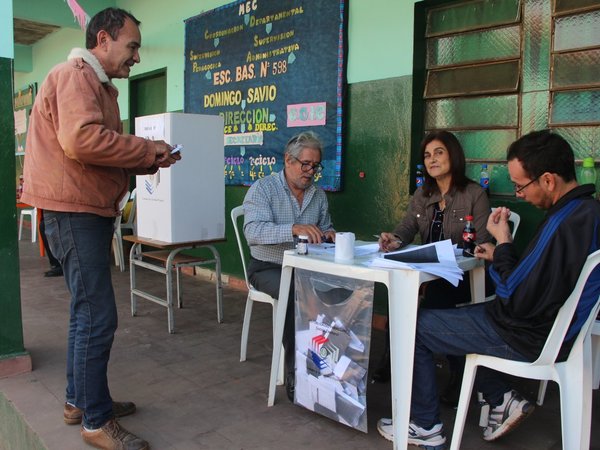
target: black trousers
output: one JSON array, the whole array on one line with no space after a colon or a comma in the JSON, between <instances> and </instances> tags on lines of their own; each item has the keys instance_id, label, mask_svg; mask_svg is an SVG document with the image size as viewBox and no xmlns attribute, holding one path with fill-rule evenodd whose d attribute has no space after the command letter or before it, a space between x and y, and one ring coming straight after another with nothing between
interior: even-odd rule
<instances>
[{"instance_id":1,"label":"black trousers","mask_svg":"<svg viewBox=\"0 0 600 450\"><path fill-rule=\"evenodd\" d=\"M43 218L43 210L39 209L37 213L41 214L39 226L40 237L42 240L51 268L55 268L60 267L60 263L55 257L51 251L48 242L45 232L45 224Z\"/></svg>"}]
</instances>

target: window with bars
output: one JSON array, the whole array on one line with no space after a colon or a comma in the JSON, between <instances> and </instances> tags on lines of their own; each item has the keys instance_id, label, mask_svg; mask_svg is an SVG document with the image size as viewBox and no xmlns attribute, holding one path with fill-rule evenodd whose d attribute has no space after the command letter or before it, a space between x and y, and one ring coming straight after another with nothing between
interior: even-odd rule
<instances>
[{"instance_id":1,"label":"window with bars","mask_svg":"<svg viewBox=\"0 0 600 450\"><path fill-rule=\"evenodd\" d=\"M577 160L590 156L600 160L600 6L599 1L579 0L556 0L553 19L554 31L551 60L550 110L549 125L568 138L572 144Z\"/></svg>"},{"instance_id":2,"label":"window with bars","mask_svg":"<svg viewBox=\"0 0 600 450\"><path fill-rule=\"evenodd\" d=\"M415 27L413 141L413 162L417 162L419 141L430 130L445 129L455 133L465 148L468 176L477 181L481 163L487 163L491 172L491 194L513 194L505 158L507 146L518 137L531 131L550 127L563 135L571 144L579 161L588 156L600 159L600 43L600 3L596 0L426 0L415 5Z\"/></svg>"}]
</instances>

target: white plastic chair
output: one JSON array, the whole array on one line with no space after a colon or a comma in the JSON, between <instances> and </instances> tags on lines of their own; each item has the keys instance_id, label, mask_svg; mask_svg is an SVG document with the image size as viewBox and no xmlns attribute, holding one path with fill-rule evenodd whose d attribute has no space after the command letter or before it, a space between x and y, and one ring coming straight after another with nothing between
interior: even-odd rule
<instances>
[{"instance_id":1,"label":"white plastic chair","mask_svg":"<svg viewBox=\"0 0 600 450\"><path fill-rule=\"evenodd\" d=\"M600 389L600 320L597 319L594 323L592 327L591 335L592 343L592 381L593 389Z\"/></svg>"},{"instance_id":2,"label":"white plastic chair","mask_svg":"<svg viewBox=\"0 0 600 450\"><path fill-rule=\"evenodd\" d=\"M248 336L253 305L254 301L271 304L273 310L272 315L273 320L272 327L274 336L277 307L277 300L269 295L254 288L249 281L247 271L245 253L238 226L238 218L244 215L244 207L241 205L231 210L231 219L233 224L237 242L243 267L245 280L248 291L242 330L240 358L242 362L246 360ZM280 369L278 374L277 385L283 384L284 358L284 352L281 351ZM274 342L273 345L282 345Z\"/></svg>"},{"instance_id":3,"label":"white plastic chair","mask_svg":"<svg viewBox=\"0 0 600 450\"><path fill-rule=\"evenodd\" d=\"M119 266L120 271L124 272L125 268L124 259L124 255L122 241L121 225L122 217L123 212L128 201L130 196L128 191L119 202L119 207L120 213L115 220L114 226L113 241L113 248L115 260L115 265Z\"/></svg>"},{"instance_id":4,"label":"white plastic chair","mask_svg":"<svg viewBox=\"0 0 600 450\"><path fill-rule=\"evenodd\" d=\"M591 334L592 356L592 389L600 389L600 320L596 320L592 326ZM540 406L542 406L544 401L548 382L547 380L542 380L539 385L538 396L536 403Z\"/></svg>"},{"instance_id":5,"label":"white plastic chair","mask_svg":"<svg viewBox=\"0 0 600 450\"><path fill-rule=\"evenodd\" d=\"M451 450L456 450L460 448L463 430L473 386L478 366L482 366L515 376L532 379L557 381L560 389L562 440L562 448L572 450L589 450L590 439L592 390L592 380L591 329L600 308L599 296L592 308L578 334L567 360L563 362L556 362L558 353L570 326L584 287L591 273L600 262L600 249L588 256L573 291L560 309L543 349L537 360L531 363L511 360L485 355L471 354L467 355L458 408L452 439Z\"/></svg>"},{"instance_id":6,"label":"white plastic chair","mask_svg":"<svg viewBox=\"0 0 600 450\"><path fill-rule=\"evenodd\" d=\"M126 199L128 200L122 199L124 206L121 202L121 215L115 222L115 233L113 241L113 245L115 256L115 264L119 266L122 273L125 269L123 243L123 230L131 230L132 234L136 234L136 226L135 222L136 216L136 189L133 189ZM124 223L122 219L126 207L129 202L132 202L127 219Z\"/></svg>"},{"instance_id":7,"label":"white plastic chair","mask_svg":"<svg viewBox=\"0 0 600 450\"><path fill-rule=\"evenodd\" d=\"M24 216L29 216L31 225L31 240L34 244L37 240L37 208L24 208L20 210L20 215L18 236L18 240L21 240L22 234Z\"/></svg>"},{"instance_id":8,"label":"white plastic chair","mask_svg":"<svg viewBox=\"0 0 600 450\"><path fill-rule=\"evenodd\" d=\"M124 230L131 230L132 234L136 235L136 212L137 214L136 207L136 187L131 191L128 202L131 202L131 209L129 210L129 214L125 222L122 221L120 226L121 232Z\"/></svg>"},{"instance_id":9,"label":"white plastic chair","mask_svg":"<svg viewBox=\"0 0 600 450\"><path fill-rule=\"evenodd\" d=\"M511 234L513 238L513 240L515 236L520 223L520 215L513 211L510 211L510 215L508 219L508 221L512 223L513 225ZM494 212L496 208L491 208L491 212Z\"/></svg>"}]
</instances>

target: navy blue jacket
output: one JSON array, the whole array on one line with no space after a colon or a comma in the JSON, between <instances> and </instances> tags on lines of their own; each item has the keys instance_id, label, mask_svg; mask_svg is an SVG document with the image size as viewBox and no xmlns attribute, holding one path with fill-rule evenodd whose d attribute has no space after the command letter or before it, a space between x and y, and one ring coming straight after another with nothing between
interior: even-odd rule
<instances>
[{"instance_id":1,"label":"navy blue jacket","mask_svg":"<svg viewBox=\"0 0 600 450\"><path fill-rule=\"evenodd\" d=\"M494 328L509 345L532 361L539 356L560 308L572 291L587 257L600 247L600 203L593 198L594 190L593 185L582 185L570 191L548 210L545 218L521 258L517 257L513 244L502 244L496 247L490 274L496 285L497 299L487 304L486 311ZM600 266L592 274L585 288L574 319L559 355L559 360L565 359L579 330L588 316L600 292Z\"/></svg>"}]
</instances>

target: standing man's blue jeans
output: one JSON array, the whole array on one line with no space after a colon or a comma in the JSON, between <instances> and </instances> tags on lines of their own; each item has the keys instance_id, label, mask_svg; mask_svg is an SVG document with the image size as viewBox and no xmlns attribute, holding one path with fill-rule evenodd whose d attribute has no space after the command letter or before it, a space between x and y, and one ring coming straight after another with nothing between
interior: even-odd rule
<instances>
[{"instance_id":1,"label":"standing man's blue jeans","mask_svg":"<svg viewBox=\"0 0 600 450\"><path fill-rule=\"evenodd\" d=\"M495 331L489 321L485 312L485 304L477 304L454 309L435 310L419 309L416 333L412 394L411 399L411 419L418 425L427 429L440 422L434 354L461 355L472 353L482 354L523 361L528 360L524 356L512 349ZM501 404L503 394L511 389L500 373L482 367L478 369L476 384L477 390L483 393L485 399L492 407Z\"/></svg>"},{"instance_id":2,"label":"standing man's blue jeans","mask_svg":"<svg viewBox=\"0 0 600 450\"><path fill-rule=\"evenodd\" d=\"M112 401L109 391L107 377L107 367L115 331L117 327L117 313L110 269L110 250L113 233L114 219L87 213L73 213L45 211L44 216L47 237L53 254L60 262L63 269L66 283L71 295L69 332L68 336L66 401L84 411L83 424L88 429L99 428L112 418Z\"/></svg>"}]
</instances>

